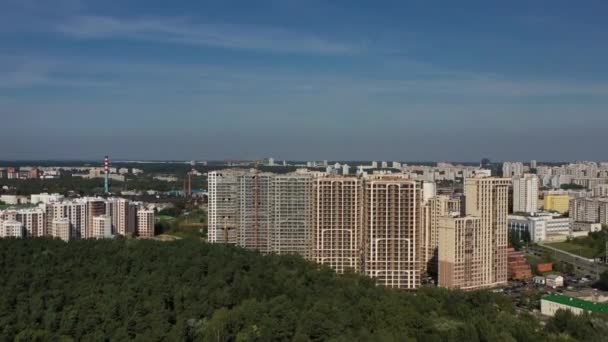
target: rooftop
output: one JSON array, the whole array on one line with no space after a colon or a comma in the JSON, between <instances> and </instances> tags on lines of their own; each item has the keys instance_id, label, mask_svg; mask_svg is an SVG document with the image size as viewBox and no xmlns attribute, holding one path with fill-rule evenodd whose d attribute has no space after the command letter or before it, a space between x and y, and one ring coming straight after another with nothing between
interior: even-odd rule
<instances>
[{"instance_id":1,"label":"rooftop","mask_svg":"<svg viewBox=\"0 0 608 342\"><path fill-rule=\"evenodd\" d=\"M608 313L608 304L595 303L577 298L567 296L558 294L550 294L543 297L543 299L560 304L567 305L573 307L579 308L587 311Z\"/></svg>"}]
</instances>

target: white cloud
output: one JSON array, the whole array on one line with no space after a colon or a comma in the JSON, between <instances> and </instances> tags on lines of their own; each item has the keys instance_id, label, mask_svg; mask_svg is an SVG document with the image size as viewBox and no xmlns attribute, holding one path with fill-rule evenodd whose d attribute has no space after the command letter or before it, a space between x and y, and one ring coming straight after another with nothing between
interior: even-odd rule
<instances>
[{"instance_id":1,"label":"white cloud","mask_svg":"<svg viewBox=\"0 0 608 342\"><path fill-rule=\"evenodd\" d=\"M183 18L168 18L123 19L99 16L78 16L66 23L59 25L57 30L62 33L75 38L84 39L110 39L115 38L189 45L218 47L234 49L262 50L278 52L296 53L333 54L347 54L357 52L360 48L352 45L335 42L311 35L302 34L286 30L267 28L204 24L194 24Z\"/></svg>"},{"instance_id":2,"label":"white cloud","mask_svg":"<svg viewBox=\"0 0 608 342\"><path fill-rule=\"evenodd\" d=\"M65 63L55 62L51 60L25 59L8 58L0 56L0 88L17 89L36 87L103 87L112 85L112 82L106 81L102 81L91 75L70 75L66 74L73 68Z\"/></svg>"}]
</instances>

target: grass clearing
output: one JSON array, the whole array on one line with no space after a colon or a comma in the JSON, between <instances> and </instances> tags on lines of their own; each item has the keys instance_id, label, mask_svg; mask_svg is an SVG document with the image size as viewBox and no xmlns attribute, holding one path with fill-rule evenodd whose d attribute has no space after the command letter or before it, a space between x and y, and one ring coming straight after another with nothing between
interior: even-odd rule
<instances>
[{"instance_id":1,"label":"grass clearing","mask_svg":"<svg viewBox=\"0 0 608 342\"><path fill-rule=\"evenodd\" d=\"M591 259L595 258L598 252L592 248L588 246L583 245L575 243L576 239L571 241L551 243L545 245L552 247L580 256Z\"/></svg>"}]
</instances>

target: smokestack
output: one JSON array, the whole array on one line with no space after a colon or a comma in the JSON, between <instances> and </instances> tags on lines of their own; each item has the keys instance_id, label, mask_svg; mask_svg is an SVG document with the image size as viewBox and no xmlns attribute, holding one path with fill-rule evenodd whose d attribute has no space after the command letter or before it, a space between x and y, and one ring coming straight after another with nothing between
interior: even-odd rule
<instances>
[{"instance_id":1,"label":"smokestack","mask_svg":"<svg viewBox=\"0 0 608 342\"><path fill-rule=\"evenodd\" d=\"M110 162L109 161L109 157L106 155L104 159L104 166L105 176L104 189L106 194L110 193L109 192L109 173L110 171L109 166Z\"/></svg>"}]
</instances>

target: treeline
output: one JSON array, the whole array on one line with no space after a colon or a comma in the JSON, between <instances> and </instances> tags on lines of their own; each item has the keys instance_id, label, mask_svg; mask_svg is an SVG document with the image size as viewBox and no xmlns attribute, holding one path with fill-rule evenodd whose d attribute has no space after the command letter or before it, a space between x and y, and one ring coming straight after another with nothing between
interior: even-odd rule
<instances>
[{"instance_id":1,"label":"treeline","mask_svg":"<svg viewBox=\"0 0 608 342\"><path fill-rule=\"evenodd\" d=\"M0 186L8 186L10 190L7 193L26 196L45 192L65 194L72 192L81 195L103 194L104 190L104 178L99 178L89 179L78 177L73 177L68 174L56 179L30 179L26 180L14 179L0 179ZM127 183L113 180L110 181L110 191L116 193L126 190L146 191L145 190L167 191L175 189L181 189L184 185L175 183L170 183L158 180L155 180L151 177L146 176L132 177L127 178ZM193 187L198 187L203 185L203 181L199 180L198 184L193 181Z\"/></svg>"},{"instance_id":2,"label":"treeline","mask_svg":"<svg viewBox=\"0 0 608 342\"><path fill-rule=\"evenodd\" d=\"M309 263L297 256L266 256L229 246L203 244L193 241L160 242L147 240L85 240L66 243L56 240L0 240L0 340L5 341L266 341L525 341L561 340L602 341L608 333L606 321L599 317L586 315L573 320L561 315L550 321L545 330L534 317L516 311L509 298L486 291L468 293L431 288L422 289L415 293L400 292L377 287L369 278L352 274L338 276L330 269Z\"/></svg>"}]
</instances>

